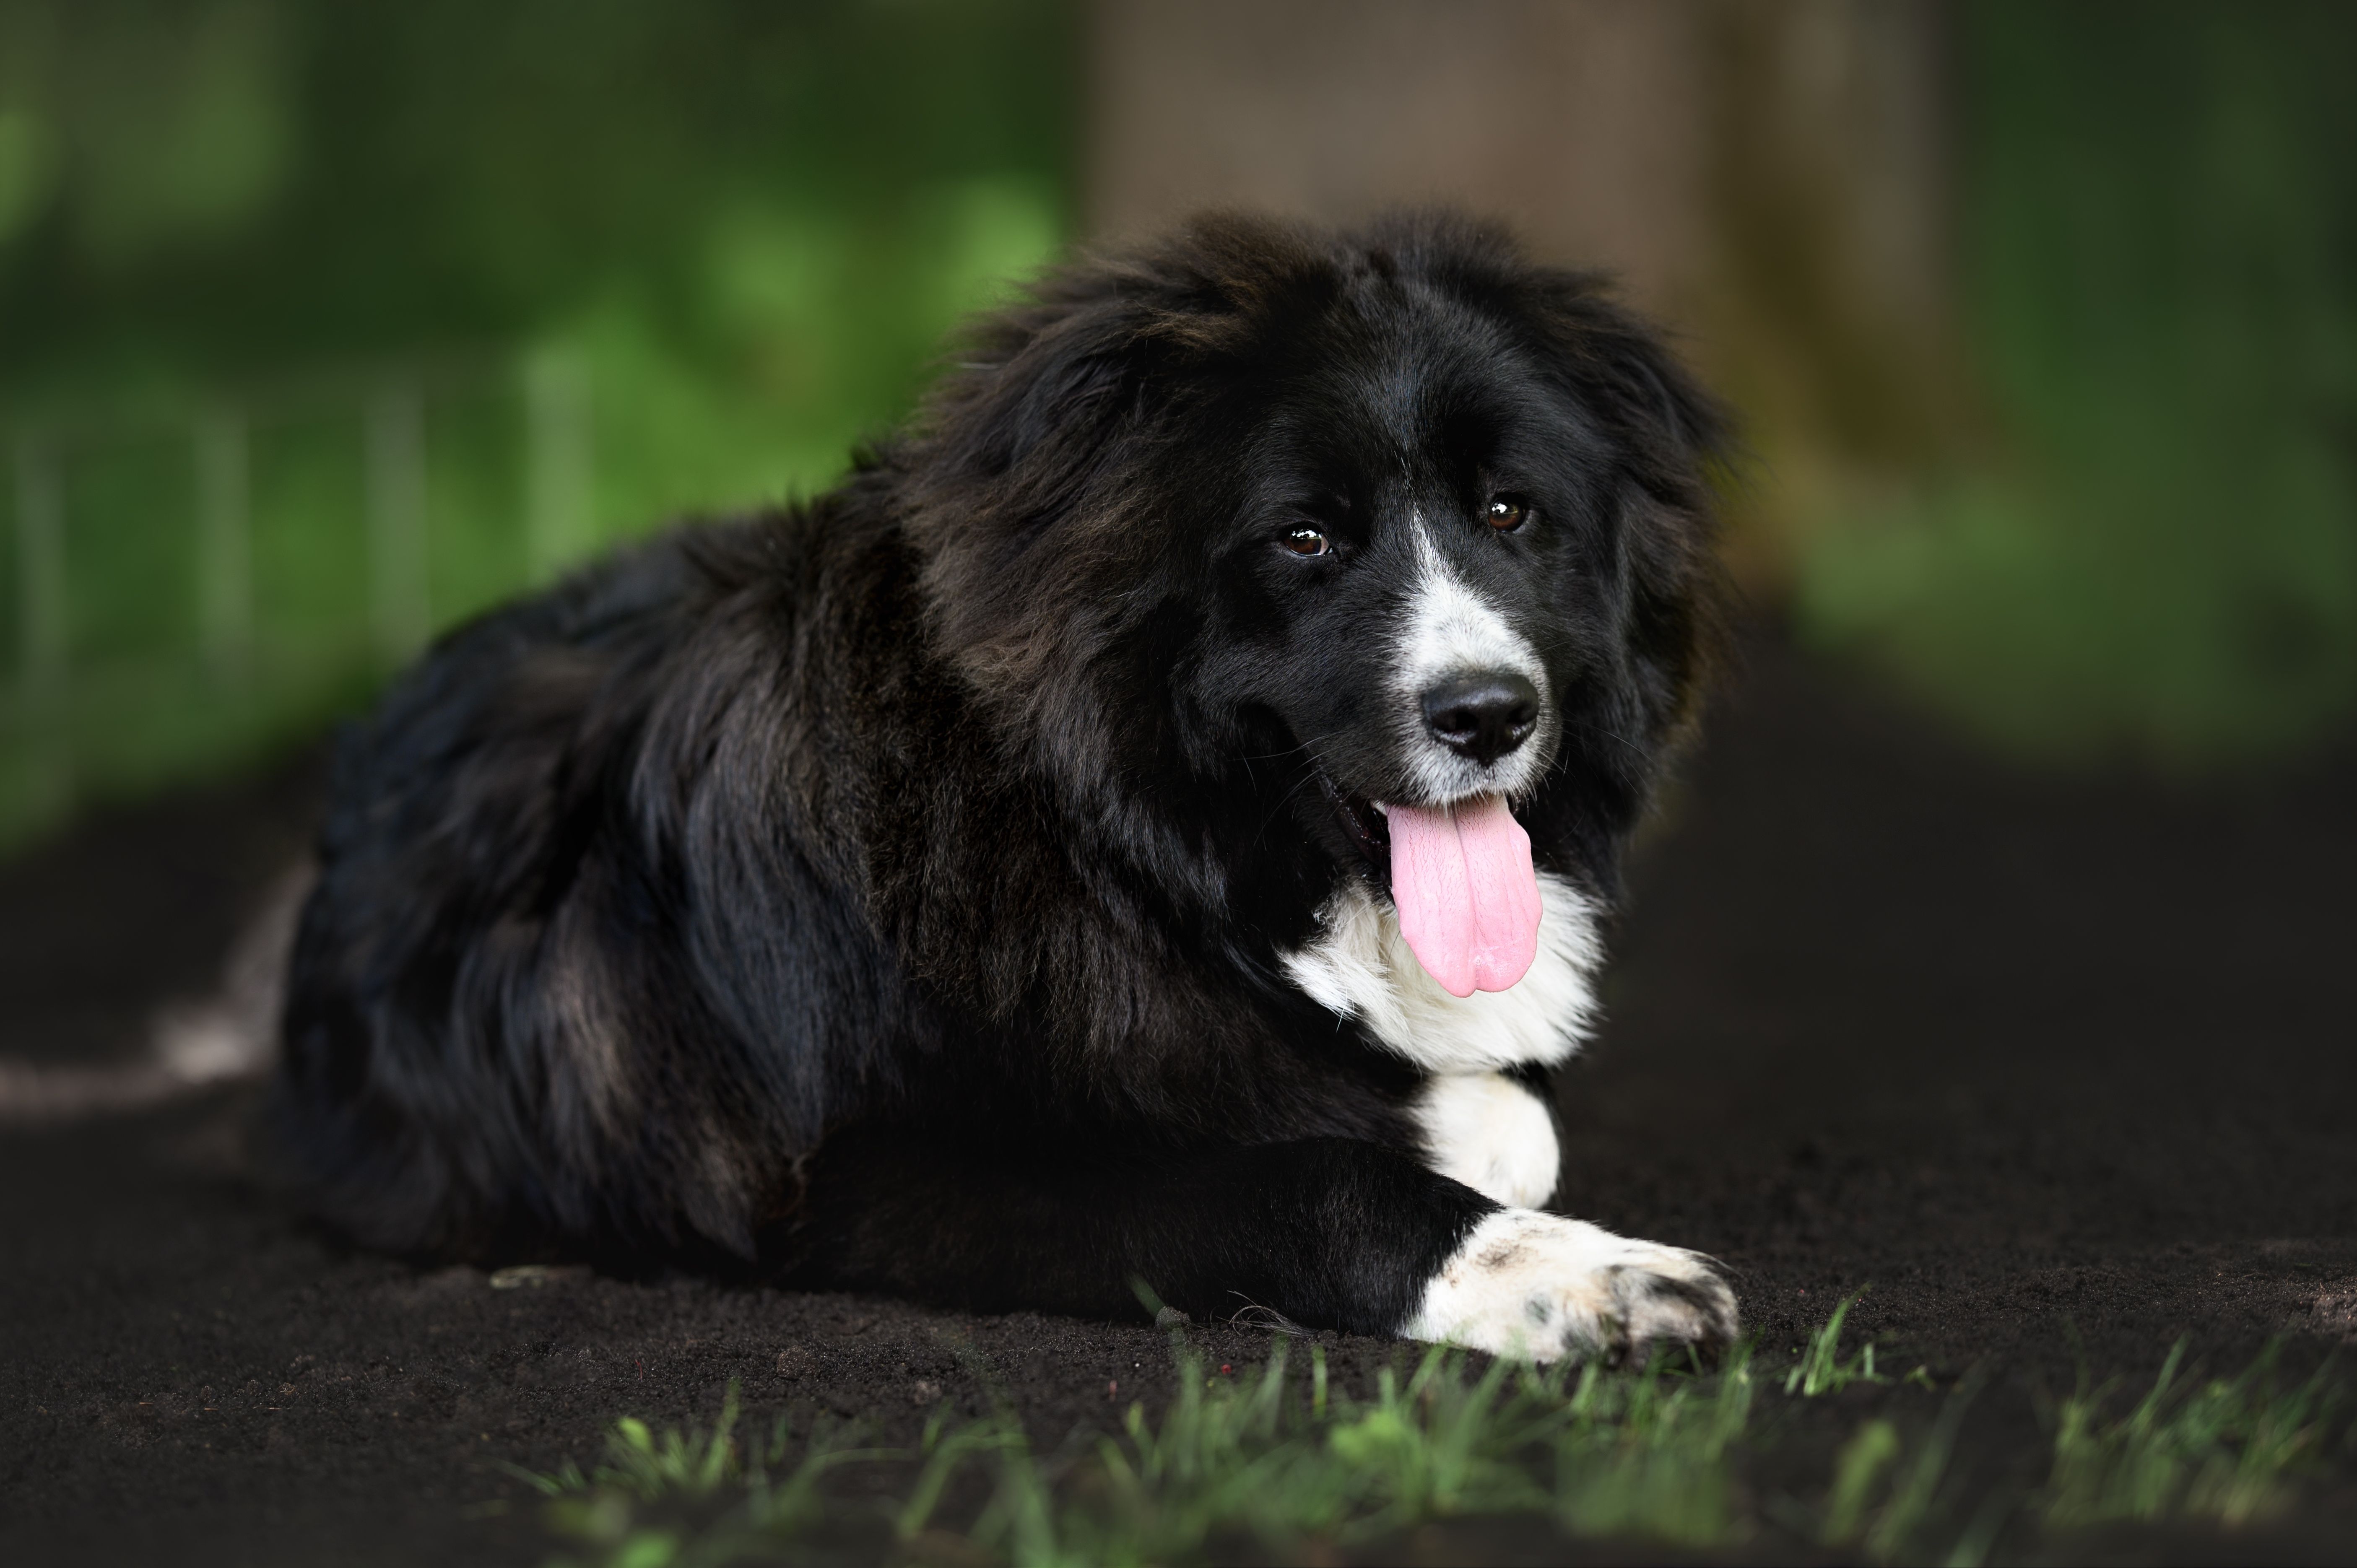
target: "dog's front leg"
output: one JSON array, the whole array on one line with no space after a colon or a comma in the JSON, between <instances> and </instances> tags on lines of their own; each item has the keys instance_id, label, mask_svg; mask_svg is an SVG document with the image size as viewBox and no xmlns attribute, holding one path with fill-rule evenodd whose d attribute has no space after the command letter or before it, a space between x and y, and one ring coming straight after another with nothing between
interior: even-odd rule
<instances>
[{"instance_id":1,"label":"dog's front leg","mask_svg":"<svg viewBox=\"0 0 2357 1568\"><path fill-rule=\"evenodd\" d=\"M822 1288L881 1290L983 1311L1037 1306L1092 1316L1135 1316L1141 1283L1152 1297L1200 1316L1225 1317L1259 1307L1309 1326L1448 1340L1542 1359L1635 1352L1655 1344L1724 1342L1735 1330L1734 1299L1706 1262L1689 1253L1622 1240L1585 1223L1499 1204L1405 1155L1368 1143L1334 1139L1163 1155L1123 1154L1049 1161L1017 1151L974 1149L899 1130L839 1133L813 1162L785 1270L788 1280Z\"/></svg>"}]
</instances>

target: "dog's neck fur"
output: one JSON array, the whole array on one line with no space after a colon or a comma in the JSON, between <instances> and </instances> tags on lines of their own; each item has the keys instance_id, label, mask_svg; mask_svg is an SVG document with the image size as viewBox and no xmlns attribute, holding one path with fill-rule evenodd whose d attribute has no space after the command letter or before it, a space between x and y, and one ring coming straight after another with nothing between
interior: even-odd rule
<instances>
[{"instance_id":1,"label":"dog's neck fur","mask_svg":"<svg viewBox=\"0 0 2357 1568\"><path fill-rule=\"evenodd\" d=\"M1586 1037L1598 1006L1591 978L1602 957L1596 903L1566 878L1543 873L1541 883L1544 909L1537 958L1527 974L1508 991L1453 997L1426 972L1402 937L1395 910L1355 876L1345 876L1318 916L1318 932L1310 943L1282 957L1286 972L1301 990L1337 1015L1355 1019L1382 1045L1430 1073L1451 1074L1487 1071L1531 1063L1553 1066L1566 1058Z\"/></svg>"}]
</instances>

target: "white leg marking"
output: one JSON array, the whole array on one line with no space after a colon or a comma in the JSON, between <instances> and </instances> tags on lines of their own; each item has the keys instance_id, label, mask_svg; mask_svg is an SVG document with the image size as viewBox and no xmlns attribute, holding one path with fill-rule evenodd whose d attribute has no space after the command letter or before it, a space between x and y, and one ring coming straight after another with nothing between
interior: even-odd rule
<instances>
[{"instance_id":1,"label":"white leg marking","mask_svg":"<svg viewBox=\"0 0 2357 1568\"><path fill-rule=\"evenodd\" d=\"M1587 1036L1598 1004L1589 979L1602 957L1596 906L1570 882L1544 872L1539 877L1543 909L1537 958L1523 980L1507 991L1453 997L1422 967L1400 933L1395 908L1356 878L1346 876L1318 916L1319 932L1312 943L1282 958L1287 973L1301 990L1338 1015L1359 1018L1380 1043L1433 1073L1480 1072L1526 1062L1560 1063Z\"/></svg>"},{"instance_id":2,"label":"white leg marking","mask_svg":"<svg viewBox=\"0 0 2357 1568\"><path fill-rule=\"evenodd\" d=\"M1512 1207L1485 1218L1426 1287L1422 1302L1400 1331L1405 1337L1543 1361L1568 1359L1641 1359L1652 1348L1730 1342L1738 1328L1734 1294L1705 1259L1690 1251L1619 1237L1592 1224Z\"/></svg>"},{"instance_id":3,"label":"white leg marking","mask_svg":"<svg viewBox=\"0 0 2357 1568\"><path fill-rule=\"evenodd\" d=\"M1559 1148L1552 1117L1538 1097L1519 1082L1494 1073L1442 1075L1433 1079L1416 1105L1415 1114L1425 1134L1429 1167L1502 1204L1534 1208L1544 1204L1554 1192L1559 1174Z\"/></svg>"}]
</instances>

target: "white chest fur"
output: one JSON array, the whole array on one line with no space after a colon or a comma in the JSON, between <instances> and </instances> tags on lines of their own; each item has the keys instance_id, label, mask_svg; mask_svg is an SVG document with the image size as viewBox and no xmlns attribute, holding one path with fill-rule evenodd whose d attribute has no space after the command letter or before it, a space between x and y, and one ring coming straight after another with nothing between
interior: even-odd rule
<instances>
[{"instance_id":1,"label":"white chest fur","mask_svg":"<svg viewBox=\"0 0 2357 1568\"><path fill-rule=\"evenodd\" d=\"M1305 993L1339 1015L1358 1018L1383 1045L1437 1075L1480 1073L1532 1061L1553 1065L1567 1058L1587 1035L1597 1004L1590 979L1601 955L1594 905L1566 880L1543 873L1539 878L1543 908L1536 960L1521 982L1506 991L1454 997L1426 972L1402 937L1394 908L1354 878L1347 878L1318 914L1319 930L1313 941L1283 960L1288 974Z\"/></svg>"}]
</instances>

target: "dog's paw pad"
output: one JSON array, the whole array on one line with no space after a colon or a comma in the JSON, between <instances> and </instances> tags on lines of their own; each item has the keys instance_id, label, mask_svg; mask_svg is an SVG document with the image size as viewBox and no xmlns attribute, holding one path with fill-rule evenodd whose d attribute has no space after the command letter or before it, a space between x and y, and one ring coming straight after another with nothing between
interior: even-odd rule
<instances>
[{"instance_id":1,"label":"dog's paw pad","mask_svg":"<svg viewBox=\"0 0 2357 1568\"><path fill-rule=\"evenodd\" d=\"M1728 1344L1738 1331L1735 1296L1707 1260L1686 1251L1620 1237L1593 1225L1526 1209L1506 1208L1484 1219L1426 1287L1421 1304L1403 1329L1405 1336L1540 1360L1587 1359L1641 1360L1660 1348Z\"/></svg>"}]
</instances>

